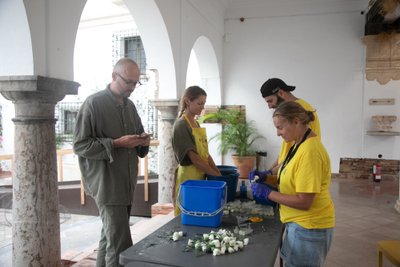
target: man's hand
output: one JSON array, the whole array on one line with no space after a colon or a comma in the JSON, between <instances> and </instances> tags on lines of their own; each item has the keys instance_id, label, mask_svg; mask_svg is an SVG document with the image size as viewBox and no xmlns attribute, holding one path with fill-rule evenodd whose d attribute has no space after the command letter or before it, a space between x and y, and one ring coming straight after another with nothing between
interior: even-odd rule
<instances>
[{"instance_id":1,"label":"man's hand","mask_svg":"<svg viewBox=\"0 0 400 267\"><path fill-rule=\"evenodd\" d=\"M141 139L142 137L143 143L140 145L145 146L149 146L150 144L151 136L154 134L149 133L151 134L147 133L142 133L140 136Z\"/></svg>"},{"instance_id":2,"label":"man's hand","mask_svg":"<svg viewBox=\"0 0 400 267\"><path fill-rule=\"evenodd\" d=\"M150 135L144 134L140 134L142 135L128 135L122 136L119 138L113 140L113 146L117 148L119 147L130 148L134 148L138 146L148 146L150 142Z\"/></svg>"}]
</instances>

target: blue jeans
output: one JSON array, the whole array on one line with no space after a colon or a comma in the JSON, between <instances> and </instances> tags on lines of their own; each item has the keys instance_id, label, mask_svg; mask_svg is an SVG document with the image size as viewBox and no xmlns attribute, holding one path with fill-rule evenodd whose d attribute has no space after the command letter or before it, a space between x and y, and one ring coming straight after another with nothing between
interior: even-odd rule
<instances>
[{"instance_id":1,"label":"blue jeans","mask_svg":"<svg viewBox=\"0 0 400 267\"><path fill-rule=\"evenodd\" d=\"M333 233L333 228L321 229L306 229L296 223L291 222L286 224L285 235L281 250L281 256L285 263L285 267L322 267L331 244Z\"/></svg>"}]
</instances>

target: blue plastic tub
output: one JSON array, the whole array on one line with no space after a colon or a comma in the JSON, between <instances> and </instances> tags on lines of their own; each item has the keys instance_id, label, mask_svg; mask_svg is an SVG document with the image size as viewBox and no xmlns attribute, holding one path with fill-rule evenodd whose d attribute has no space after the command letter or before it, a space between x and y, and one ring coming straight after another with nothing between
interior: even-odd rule
<instances>
[{"instance_id":1,"label":"blue plastic tub","mask_svg":"<svg viewBox=\"0 0 400 267\"><path fill-rule=\"evenodd\" d=\"M217 167L221 173L223 175L235 173L237 173L237 168L235 166L223 165L217 165Z\"/></svg>"},{"instance_id":2,"label":"blue plastic tub","mask_svg":"<svg viewBox=\"0 0 400 267\"><path fill-rule=\"evenodd\" d=\"M226 202L226 183L222 181L192 180L188 180L180 185L180 190L177 197L177 203L181 211L181 220L183 225L190 225L210 227L219 227L222 221L223 209Z\"/></svg>"},{"instance_id":3,"label":"blue plastic tub","mask_svg":"<svg viewBox=\"0 0 400 267\"><path fill-rule=\"evenodd\" d=\"M207 175L207 180L223 181L226 182L227 186L227 200L228 202L233 201L235 200L237 187L238 183L239 175L239 173L235 172L227 173L225 174L221 172L222 174L222 176L217 176Z\"/></svg>"}]
</instances>

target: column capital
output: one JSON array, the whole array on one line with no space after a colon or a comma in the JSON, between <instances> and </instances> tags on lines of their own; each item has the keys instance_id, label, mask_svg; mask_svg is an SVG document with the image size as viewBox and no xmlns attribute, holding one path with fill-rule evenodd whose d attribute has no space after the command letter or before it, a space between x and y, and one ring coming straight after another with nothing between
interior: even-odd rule
<instances>
[{"instance_id":1,"label":"column capital","mask_svg":"<svg viewBox=\"0 0 400 267\"><path fill-rule=\"evenodd\" d=\"M7 99L16 102L32 101L37 100L41 102L49 102L56 103L64 98L68 94L77 94L80 84L76 82L42 76L30 75L25 75L23 76L0 76L0 93Z\"/></svg>"},{"instance_id":2,"label":"column capital","mask_svg":"<svg viewBox=\"0 0 400 267\"><path fill-rule=\"evenodd\" d=\"M155 107L159 111L160 111L161 118L159 119L164 120L175 121L178 113L179 99L158 99L154 100L150 100L150 104Z\"/></svg>"},{"instance_id":3,"label":"column capital","mask_svg":"<svg viewBox=\"0 0 400 267\"><path fill-rule=\"evenodd\" d=\"M29 123L34 121L37 122L50 122L54 123L54 108L57 102L63 99L68 94L77 94L80 84L76 82L40 76L33 76L0 76L0 93L7 99L11 101L15 104L15 110L16 118L12 119L15 123L20 122Z\"/></svg>"}]
</instances>

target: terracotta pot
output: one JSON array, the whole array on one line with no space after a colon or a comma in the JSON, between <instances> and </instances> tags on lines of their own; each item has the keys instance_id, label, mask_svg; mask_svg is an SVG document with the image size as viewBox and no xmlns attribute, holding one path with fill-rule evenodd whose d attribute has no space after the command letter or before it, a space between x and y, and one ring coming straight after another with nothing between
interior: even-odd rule
<instances>
[{"instance_id":1,"label":"terracotta pot","mask_svg":"<svg viewBox=\"0 0 400 267\"><path fill-rule=\"evenodd\" d=\"M256 156L248 156L240 157L236 155L232 155L232 157L234 164L238 169L239 175L240 178L244 178L247 179L249 175L249 174L254 168L256 160Z\"/></svg>"}]
</instances>

